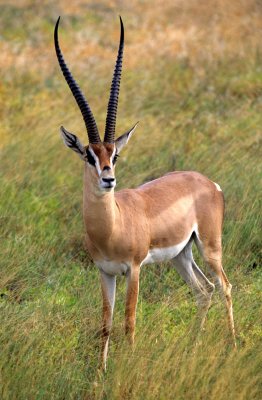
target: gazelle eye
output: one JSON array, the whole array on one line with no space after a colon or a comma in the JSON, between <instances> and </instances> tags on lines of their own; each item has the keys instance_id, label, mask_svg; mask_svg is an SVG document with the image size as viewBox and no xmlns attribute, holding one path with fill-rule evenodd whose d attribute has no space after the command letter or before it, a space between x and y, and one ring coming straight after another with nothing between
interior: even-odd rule
<instances>
[{"instance_id":1,"label":"gazelle eye","mask_svg":"<svg viewBox=\"0 0 262 400\"><path fill-rule=\"evenodd\" d=\"M113 164L114 166L116 162L119 156L120 155L116 154L115 155L113 159Z\"/></svg>"},{"instance_id":2,"label":"gazelle eye","mask_svg":"<svg viewBox=\"0 0 262 400\"><path fill-rule=\"evenodd\" d=\"M96 163L94 158L88 149L86 150L87 158L88 163L94 166L95 166Z\"/></svg>"}]
</instances>

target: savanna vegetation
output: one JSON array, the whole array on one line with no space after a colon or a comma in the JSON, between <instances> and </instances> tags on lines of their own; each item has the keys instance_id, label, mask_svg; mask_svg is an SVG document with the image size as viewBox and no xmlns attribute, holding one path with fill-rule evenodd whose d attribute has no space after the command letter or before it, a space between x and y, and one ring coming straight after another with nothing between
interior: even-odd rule
<instances>
[{"instance_id":1,"label":"savanna vegetation","mask_svg":"<svg viewBox=\"0 0 262 400\"><path fill-rule=\"evenodd\" d=\"M2 400L99 399L180 399L261 399L262 332L261 323L261 206L259 196L261 189L262 70L262 3L254 0L227 0L103 1L94 2L86 0L62 1L0 0L0 116L1 156L0 185L1 229L0 256L0 371L0 396ZM117 297L107 374L98 372L101 301L98 270L92 265L83 247L83 226L81 213L82 191L82 164L78 157L63 146L58 129L61 124L81 137L83 143L87 142L83 121L58 67L53 47L53 28L57 17L61 14L60 41L68 63L88 98L100 128L103 132L109 88L118 45L119 29L118 13L122 15L126 31L126 42L117 127L119 135L139 119L140 125L117 164L118 188L133 187L172 170L197 170L220 184L225 194L226 210L223 241L224 245L224 267L233 287L233 294L238 350L232 351L223 305L216 294L209 312L205 330L196 344L192 342L192 330L196 308L192 294L169 263L143 267L141 274L141 288L137 314L136 346L131 353L123 335L125 286L124 277L118 280Z\"/></svg>"}]
</instances>

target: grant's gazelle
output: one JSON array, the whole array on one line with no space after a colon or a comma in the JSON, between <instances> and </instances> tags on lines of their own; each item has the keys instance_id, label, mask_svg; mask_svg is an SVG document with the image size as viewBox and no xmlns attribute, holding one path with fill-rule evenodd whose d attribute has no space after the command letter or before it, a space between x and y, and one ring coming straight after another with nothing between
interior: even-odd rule
<instances>
[{"instance_id":1,"label":"grant's gazelle","mask_svg":"<svg viewBox=\"0 0 262 400\"><path fill-rule=\"evenodd\" d=\"M59 18L56 24L54 35L57 58L66 81L80 109L86 126L89 142L88 146L83 146L77 137L61 126L61 133L65 144L79 155L84 164L83 213L87 248L100 272L103 301L103 319L102 352L103 367L106 368L107 353L115 299L116 275L126 275L127 287L125 321L126 332L133 344L135 330L136 310L139 288L139 275L141 266L150 263L173 260L176 269L192 289L195 294L199 308L200 326L202 326L211 301L214 286L201 271L193 259L192 246L194 240L224 297L231 331L235 346L235 337L230 284L222 267L222 247L221 240L224 211L224 200L222 191L218 185L199 173L190 171L172 172L152 181L142 185L135 189L126 189L115 192L116 181L115 174L115 167L118 156L133 134L137 124L115 140L115 130L122 65L124 42L124 27L120 16L121 35L117 58L112 81L107 113L104 137L102 141L95 120L89 105L66 64L59 46L58 37Z\"/></svg>"}]
</instances>

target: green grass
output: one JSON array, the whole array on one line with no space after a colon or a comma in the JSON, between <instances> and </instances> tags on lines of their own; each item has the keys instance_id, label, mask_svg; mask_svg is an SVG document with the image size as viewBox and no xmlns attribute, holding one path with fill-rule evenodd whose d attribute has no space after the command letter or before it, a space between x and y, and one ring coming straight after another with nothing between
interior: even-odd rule
<instances>
[{"instance_id":1,"label":"green grass","mask_svg":"<svg viewBox=\"0 0 262 400\"><path fill-rule=\"evenodd\" d=\"M139 119L140 125L117 165L118 188L132 187L172 170L197 170L220 184L225 194L226 210L223 241L224 245L224 268L232 284L238 349L235 353L231 348L223 306L216 294L209 313L205 331L196 345L191 339L196 307L190 291L169 264L146 266L141 271L141 287L137 315L136 345L132 353L124 338L124 314L125 280L119 277L107 375L98 373L101 315L101 301L98 270L91 263L83 247L83 227L81 211L82 191L82 162L64 147L57 131L61 123L86 141L82 120L57 67L52 44L52 30L57 14L65 15L61 32L61 42L74 71L84 88L102 130L105 118L108 91L115 49L112 45L118 10L102 2L98 8L77 3L76 10L58 4L54 10L50 1L44 6L1 6L0 24L2 41L7 47L0 86L1 141L0 244L0 337L1 355L0 396L2 400L47 399L164 399L260 399L262 394L261 379L262 350L261 307L261 185L262 67L259 49L246 48L244 54L226 53L212 60L203 58L202 46L196 64L194 58L152 55L149 48L137 47L135 65L128 65L133 53L127 45L117 126L119 135ZM132 45L132 33L139 38L138 12L144 7L144 21L151 16L149 4L136 4L126 12L127 42ZM92 39L99 48L112 50L112 57L81 57L81 51L70 52L70 46L78 39L82 43ZM15 41L18 45L13 66L7 64ZM24 65L19 58L25 50L27 59ZM164 13L162 24L168 21L168 13ZM102 39L102 32L108 32L108 36ZM79 34L83 29L85 33L84 39Z\"/></svg>"}]
</instances>

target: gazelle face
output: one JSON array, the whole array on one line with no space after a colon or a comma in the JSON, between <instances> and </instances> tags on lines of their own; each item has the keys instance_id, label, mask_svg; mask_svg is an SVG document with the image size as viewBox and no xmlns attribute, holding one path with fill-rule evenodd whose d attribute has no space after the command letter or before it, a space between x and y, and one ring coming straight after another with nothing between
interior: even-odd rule
<instances>
[{"instance_id":1,"label":"gazelle face","mask_svg":"<svg viewBox=\"0 0 262 400\"><path fill-rule=\"evenodd\" d=\"M93 183L100 190L106 192L111 190L116 186L115 171L115 164L120 152L127 143L134 132L138 123L136 123L133 127L113 142L115 143L100 142L95 144L90 142L86 148L82 145L78 137L68 131L63 127L60 128L61 135L65 145L78 154L82 160L86 163Z\"/></svg>"},{"instance_id":2,"label":"gazelle face","mask_svg":"<svg viewBox=\"0 0 262 400\"><path fill-rule=\"evenodd\" d=\"M116 147L115 144L103 143L102 142L97 144L90 144L86 149L86 154L88 166L93 177L96 178L99 189L103 191L109 191L113 189L116 185L116 181L114 171L114 166L117 159Z\"/></svg>"}]
</instances>

